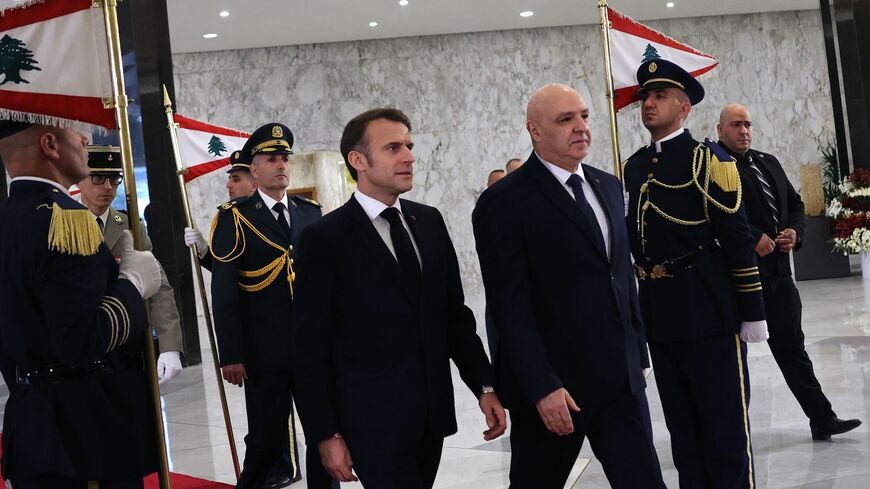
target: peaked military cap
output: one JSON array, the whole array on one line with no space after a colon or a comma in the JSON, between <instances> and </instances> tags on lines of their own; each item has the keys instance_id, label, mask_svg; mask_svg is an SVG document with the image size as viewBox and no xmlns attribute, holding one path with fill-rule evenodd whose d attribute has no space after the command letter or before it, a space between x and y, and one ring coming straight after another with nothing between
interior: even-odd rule
<instances>
[{"instance_id":1,"label":"peaked military cap","mask_svg":"<svg viewBox=\"0 0 870 489\"><path fill-rule=\"evenodd\" d=\"M27 122L8 120L0 120L0 140L13 135L26 129L32 126L33 124Z\"/></svg>"},{"instance_id":2,"label":"peaked military cap","mask_svg":"<svg viewBox=\"0 0 870 489\"><path fill-rule=\"evenodd\" d=\"M243 158L248 157L252 162L254 156L261 154L293 154L292 148L294 140L293 134L287 126L279 123L270 123L262 126L253 132L244 145L242 153Z\"/></svg>"},{"instance_id":3,"label":"peaked military cap","mask_svg":"<svg viewBox=\"0 0 870 489\"><path fill-rule=\"evenodd\" d=\"M237 171L250 172L250 165L248 160L243 157L243 150L237 150L232 152L229 159L231 166L225 173L231 173Z\"/></svg>"},{"instance_id":4,"label":"peaked military cap","mask_svg":"<svg viewBox=\"0 0 870 489\"><path fill-rule=\"evenodd\" d=\"M681 67L673 62L658 58L642 63L635 74L639 85L639 92L643 92L656 89L675 87L684 91L689 97L691 105L695 105L703 100L705 93L703 86L694 77Z\"/></svg>"},{"instance_id":5,"label":"peaked military cap","mask_svg":"<svg viewBox=\"0 0 870 489\"><path fill-rule=\"evenodd\" d=\"M88 150L89 156L88 163L91 173L123 173L123 168L120 147L107 145L89 145Z\"/></svg>"}]
</instances>

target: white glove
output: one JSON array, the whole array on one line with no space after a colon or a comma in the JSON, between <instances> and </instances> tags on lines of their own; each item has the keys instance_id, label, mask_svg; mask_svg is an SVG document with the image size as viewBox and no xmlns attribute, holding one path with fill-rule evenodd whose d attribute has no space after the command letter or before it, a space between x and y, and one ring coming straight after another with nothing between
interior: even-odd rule
<instances>
[{"instance_id":1,"label":"white glove","mask_svg":"<svg viewBox=\"0 0 870 489\"><path fill-rule=\"evenodd\" d=\"M759 321L744 321L741 326L740 337L742 340L748 343L756 343L766 341L769 337L766 320Z\"/></svg>"},{"instance_id":2,"label":"white glove","mask_svg":"<svg viewBox=\"0 0 870 489\"><path fill-rule=\"evenodd\" d=\"M160 265L151 252L134 250L133 245L133 238L129 231L124 231L118 241L117 246L120 251L119 278L128 280L136 287L143 299L147 299L157 293L161 286L162 281Z\"/></svg>"},{"instance_id":3,"label":"white glove","mask_svg":"<svg viewBox=\"0 0 870 489\"><path fill-rule=\"evenodd\" d=\"M159 355L157 362L157 373L159 384L163 384L175 378L183 369L180 358L180 353L177 351L167 351Z\"/></svg>"},{"instance_id":4,"label":"white glove","mask_svg":"<svg viewBox=\"0 0 870 489\"><path fill-rule=\"evenodd\" d=\"M184 244L189 247L194 246L199 257L202 258L208 253L208 244L199 230L185 226L184 231Z\"/></svg>"}]
</instances>

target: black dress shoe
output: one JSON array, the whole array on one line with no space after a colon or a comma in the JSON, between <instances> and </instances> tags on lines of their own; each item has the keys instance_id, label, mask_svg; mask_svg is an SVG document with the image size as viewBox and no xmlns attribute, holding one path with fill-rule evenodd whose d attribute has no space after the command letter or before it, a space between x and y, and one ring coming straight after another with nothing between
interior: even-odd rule
<instances>
[{"instance_id":1,"label":"black dress shoe","mask_svg":"<svg viewBox=\"0 0 870 489\"><path fill-rule=\"evenodd\" d=\"M832 435L836 435L848 432L856 428L863 423L858 419L843 420L835 417L817 425L811 426L812 438L819 441L829 440Z\"/></svg>"},{"instance_id":2,"label":"black dress shoe","mask_svg":"<svg viewBox=\"0 0 870 489\"><path fill-rule=\"evenodd\" d=\"M276 476L266 481L264 485L264 489L278 489L290 486L291 485L299 480L301 480L301 476L295 479L290 476Z\"/></svg>"}]
</instances>

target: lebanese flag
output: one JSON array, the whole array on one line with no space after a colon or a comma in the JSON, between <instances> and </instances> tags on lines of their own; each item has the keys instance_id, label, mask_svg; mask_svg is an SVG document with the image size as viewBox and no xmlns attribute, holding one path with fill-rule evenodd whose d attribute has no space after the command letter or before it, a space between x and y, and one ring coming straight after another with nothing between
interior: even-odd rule
<instances>
[{"instance_id":1,"label":"lebanese flag","mask_svg":"<svg viewBox=\"0 0 870 489\"><path fill-rule=\"evenodd\" d=\"M83 123L110 129L116 128L115 108L104 108L103 100L113 97L113 88L108 37L102 8L93 8L91 0L44 0L40 2L29 2L0 12L0 117L36 123L75 128Z\"/></svg>"},{"instance_id":2,"label":"lebanese flag","mask_svg":"<svg viewBox=\"0 0 870 489\"><path fill-rule=\"evenodd\" d=\"M245 132L206 123L175 114L174 119L178 125L176 131L182 163L182 166L188 170L184 177L185 183L229 165L229 157L231 153L242 148L250 134Z\"/></svg>"},{"instance_id":3,"label":"lebanese flag","mask_svg":"<svg viewBox=\"0 0 870 489\"><path fill-rule=\"evenodd\" d=\"M609 32L613 81L615 94L614 103L617 111L640 99L637 94L639 88L636 77L637 67L650 58L660 58L676 63L695 77L699 76L711 70L718 65L719 61L711 55L701 52L637 22L608 7L608 17L611 24L611 31Z\"/></svg>"}]
</instances>

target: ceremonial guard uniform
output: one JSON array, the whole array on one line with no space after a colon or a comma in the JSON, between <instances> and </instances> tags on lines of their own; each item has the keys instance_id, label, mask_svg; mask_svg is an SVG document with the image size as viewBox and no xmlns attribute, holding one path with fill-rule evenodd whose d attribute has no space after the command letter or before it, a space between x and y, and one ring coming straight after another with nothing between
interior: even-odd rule
<instances>
[{"instance_id":1,"label":"ceremonial guard uniform","mask_svg":"<svg viewBox=\"0 0 870 489\"><path fill-rule=\"evenodd\" d=\"M162 282L159 292L148 299L151 324L158 339L159 353L184 351L180 316L176 305L174 291L169 283L168 278L161 267ZM124 174L121 160L120 147L114 146L89 146L89 165L92 174L116 177ZM126 213L109 206L105 219L100 218L104 241L115 256L119 256L119 252L116 248L122 233L129 228L129 219ZM145 233L143 249L151 252L153 248L150 238Z\"/></svg>"},{"instance_id":2,"label":"ceremonial guard uniform","mask_svg":"<svg viewBox=\"0 0 870 489\"><path fill-rule=\"evenodd\" d=\"M141 487L141 477L157 469L152 407L143 357L146 317L143 299L134 284L119 277L119 265L104 242L99 228L90 211L70 197L60 183L21 175L11 181L9 198L0 205L0 306L5 318L0 323L0 360L10 395L6 403L3 426L3 473L18 488L96 488L108 481L110 487ZM8 123L0 122L0 139L10 134Z\"/></svg>"},{"instance_id":3,"label":"ceremonial guard uniform","mask_svg":"<svg viewBox=\"0 0 870 489\"><path fill-rule=\"evenodd\" d=\"M673 456L682 488L754 488L748 412L749 382L746 360L746 345L739 337L742 322L763 321L764 311L760 280L754 254L754 243L741 202L742 187L734 161L723 149L711 141L699 143L687 130L640 149L623 164L624 183L629 195L627 225L639 283L639 299L657 383L672 444ZM703 88L694 78L674 63L658 59L642 64L636 74L642 91L673 87L683 89L693 105L703 99Z\"/></svg>"},{"instance_id":4,"label":"ceremonial guard uniform","mask_svg":"<svg viewBox=\"0 0 870 489\"><path fill-rule=\"evenodd\" d=\"M291 357L294 330L293 283L295 276L293 269L294 247L303 230L322 216L320 206L315 201L296 196L288 197L289 222L277 219L259 191L246 198L238 198L221 205L212 225L210 248L212 256L212 289L213 307L221 366L244 364L247 374L245 389L249 431L245 439L247 450L242 474L236 487L261 487L269 469L279 458L288 437L288 417L292 426ZM292 154L293 136L289 129L280 124L268 124L255 131L246 143L240 158L249 162L258 155ZM298 472L295 438L291 438L294 469Z\"/></svg>"}]
</instances>

